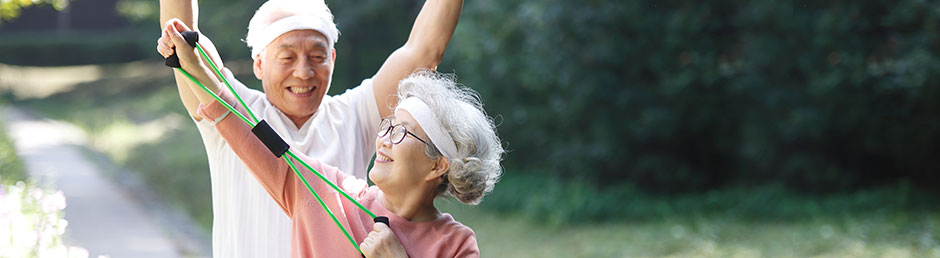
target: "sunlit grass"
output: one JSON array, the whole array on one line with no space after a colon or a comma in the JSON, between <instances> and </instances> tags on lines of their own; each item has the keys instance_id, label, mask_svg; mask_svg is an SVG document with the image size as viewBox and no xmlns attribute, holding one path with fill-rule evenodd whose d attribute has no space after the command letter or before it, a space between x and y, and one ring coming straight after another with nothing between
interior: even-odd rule
<instances>
[{"instance_id":1,"label":"sunlit grass","mask_svg":"<svg viewBox=\"0 0 940 258\"><path fill-rule=\"evenodd\" d=\"M174 113L170 113L164 116L164 117L141 123L132 123L122 120L116 121L102 128L98 134L91 143L93 148L107 154L115 161L122 164L127 162L129 156L133 156L132 150L142 145L153 144L166 140L169 133L173 133L182 126L184 122L187 123L181 115Z\"/></svg>"},{"instance_id":2,"label":"sunlit grass","mask_svg":"<svg viewBox=\"0 0 940 258\"><path fill-rule=\"evenodd\" d=\"M552 226L530 217L504 213L459 204L454 201L439 201L439 208L454 215L456 219L475 230L484 257L940 257L940 239L936 234L940 217L938 213L916 214L899 212L810 217L791 221L738 219L734 215L692 216L680 214L672 214L661 218L644 220L626 220L601 223L582 222Z\"/></svg>"}]
</instances>

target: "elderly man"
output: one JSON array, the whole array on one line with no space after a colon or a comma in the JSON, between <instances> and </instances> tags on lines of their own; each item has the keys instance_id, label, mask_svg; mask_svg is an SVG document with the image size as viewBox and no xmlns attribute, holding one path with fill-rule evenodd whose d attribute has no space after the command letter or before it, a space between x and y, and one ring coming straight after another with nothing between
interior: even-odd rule
<instances>
[{"instance_id":1,"label":"elderly man","mask_svg":"<svg viewBox=\"0 0 940 258\"><path fill-rule=\"evenodd\" d=\"M374 141L381 119L392 114L391 106L399 100L395 97L398 81L420 68L436 68L455 29L463 0L427 0L415 21L407 42L391 54L373 77L337 96L326 96L336 59L334 46L339 34L330 11L322 0L270 0L260 7L250 21L246 41L252 52L254 76L262 82L264 93L250 89L235 79L224 66L211 42L203 36L200 41L211 57L223 69L223 74L252 110L288 142L292 142L292 149L332 165L359 178L365 178L369 161L374 153ZM213 205L213 255L219 257L289 257L291 222L212 126L216 122L201 118L196 112L199 102L190 89L190 81L179 73L175 72L180 98L201 133L209 159ZM164 54L171 52L167 35L192 28L198 30L197 18L198 6L194 0L161 0L161 20L164 24L163 37L158 42L158 51ZM317 205L311 195L305 201Z\"/></svg>"}]
</instances>

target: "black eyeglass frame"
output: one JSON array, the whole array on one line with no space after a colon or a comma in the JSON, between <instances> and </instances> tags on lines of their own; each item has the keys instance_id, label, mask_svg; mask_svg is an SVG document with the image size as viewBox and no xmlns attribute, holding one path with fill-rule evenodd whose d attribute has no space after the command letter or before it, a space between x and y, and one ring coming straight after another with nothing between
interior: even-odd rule
<instances>
[{"instance_id":1,"label":"black eyeglass frame","mask_svg":"<svg viewBox=\"0 0 940 258\"><path fill-rule=\"evenodd\" d=\"M387 118L380 121L380 126L378 134L378 137L384 137L392 132L395 128L400 126L405 131L399 139L389 139L394 144L399 144L402 142L406 135L410 135L421 142L429 146L430 144L416 135L409 131L407 127L402 124L392 125L392 122ZM383 127L388 127L386 128L383 131Z\"/></svg>"}]
</instances>

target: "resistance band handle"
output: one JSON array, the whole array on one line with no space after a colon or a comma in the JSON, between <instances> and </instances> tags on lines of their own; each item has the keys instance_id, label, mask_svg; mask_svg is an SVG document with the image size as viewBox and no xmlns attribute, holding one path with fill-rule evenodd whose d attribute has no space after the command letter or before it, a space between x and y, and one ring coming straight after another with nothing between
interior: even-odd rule
<instances>
[{"instance_id":1,"label":"resistance band handle","mask_svg":"<svg viewBox=\"0 0 940 258\"><path fill-rule=\"evenodd\" d=\"M382 223L388 225L386 226L390 226L389 218L385 216L376 216L378 217L374 217L373 219L375 223Z\"/></svg>"},{"instance_id":2,"label":"resistance band handle","mask_svg":"<svg viewBox=\"0 0 940 258\"><path fill-rule=\"evenodd\" d=\"M255 134L257 138L263 142L264 144L275 156L280 157L289 149L289 145L274 131L266 121L261 120L253 127L251 131Z\"/></svg>"},{"instance_id":3,"label":"resistance band handle","mask_svg":"<svg viewBox=\"0 0 940 258\"><path fill-rule=\"evenodd\" d=\"M181 33L183 37L190 46L195 47L198 41L199 35L196 31L183 31ZM165 61L165 65L170 67L177 68L182 68L178 57L175 51L176 47L173 47L174 52L171 56L167 57Z\"/></svg>"},{"instance_id":4,"label":"resistance band handle","mask_svg":"<svg viewBox=\"0 0 940 258\"><path fill-rule=\"evenodd\" d=\"M390 226L389 218L385 216L377 216L373 218L373 221L376 223L382 223L388 225L386 226ZM366 257L363 253L361 257L366 258Z\"/></svg>"}]
</instances>

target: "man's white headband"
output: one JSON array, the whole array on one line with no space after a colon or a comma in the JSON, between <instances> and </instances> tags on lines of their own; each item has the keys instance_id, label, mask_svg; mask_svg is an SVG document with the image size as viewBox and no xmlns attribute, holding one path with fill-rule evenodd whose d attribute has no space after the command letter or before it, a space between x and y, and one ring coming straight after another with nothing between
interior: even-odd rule
<instances>
[{"instance_id":1,"label":"man's white headband","mask_svg":"<svg viewBox=\"0 0 940 258\"><path fill-rule=\"evenodd\" d=\"M408 111L423 129L433 143L442 154L449 159L456 157L457 149L453 139L438 122L439 121L428 105L421 100L415 97L410 97L401 101L396 108L396 111L400 109Z\"/></svg>"},{"instance_id":2,"label":"man's white headband","mask_svg":"<svg viewBox=\"0 0 940 258\"><path fill-rule=\"evenodd\" d=\"M280 19L272 23L260 30L257 36L246 38L246 42L251 48L253 58L259 55L264 48L278 37L285 33L295 30L300 30L309 29L317 31L325 35L328 42L328 48L332 49L333 45L338 37L337 33L331 29L331 24L320 17L308 15L296 15Z\"/></svg>"}]
</instances>

